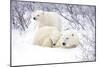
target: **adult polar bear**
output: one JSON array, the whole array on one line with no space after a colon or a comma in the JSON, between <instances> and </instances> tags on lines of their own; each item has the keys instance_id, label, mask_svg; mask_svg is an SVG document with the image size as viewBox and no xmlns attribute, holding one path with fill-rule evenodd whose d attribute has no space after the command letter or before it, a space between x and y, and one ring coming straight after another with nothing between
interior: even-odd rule
<instances>
[{"instance_id":1,"label":"adult polar bear","mask_svg":"<svg viewBox=\"0 0 100 67\"><path fill-rule=\"evenodd\" d=\"M61 35L57 28L52 26L46 26L42 27L37 30L36 31L34 37L34 44L35 44L45 47L52 47L56 44L59 39Z\"/></svg>"},{"instance_id":2,"label":"adult polar bear","mask_svg":"<svg viewBox=\"0 0 100 67\"><path fill-rule=\"evenodd\" d=\"M59 14L55 12L50 12L38 10L34 12L33 11L32 17L33 15L33 19L37 21L38 25L38 29L39 28L46 26L51 26L56 27L60 32L62 28L61 18Z\"/></svg>"}]
</instances>

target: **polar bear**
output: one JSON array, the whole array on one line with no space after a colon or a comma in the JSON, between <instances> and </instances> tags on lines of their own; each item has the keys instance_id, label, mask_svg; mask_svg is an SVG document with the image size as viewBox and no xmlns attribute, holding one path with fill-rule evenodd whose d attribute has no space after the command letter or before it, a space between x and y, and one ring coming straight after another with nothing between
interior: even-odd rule
<instances>
[{"instance_id":1,"label":"polar bear","mask_svg":"<svg viewBox=\"0 0 100 67\"><path fill-rule=\"evenodd\" d=\"M57 28L52 26L45 26L40 28L35 32L34 39L34 44L35 44L45 47L53 47L53 44L54 46L59 39L61 35Z\"/></svg>"},{"instance_id":2,"label":"polar bear","mask_svg":"<svg viewBox=\"0 0 100 67\"><path fill-rule=\"evenodd\" d=\"M58 13L54 12L49 12L40 10L36 10L38 11L33 12L32 16L35 21L37 21L38 25L37 23L38 28L40 28L44 26L52 26L56 27L60 32L62 27L60 26L62 26L61 23L62 25L61 21L61 17Z\"/></svg>"},{"instance_id":3,"label":"polar bear","mask_svg":"<svg viewBox=\"0 0 100 67\"><path fill-rule=\"evenodd\" d=\"M69 48L73 48L79 45L79 38L75 32L71 31L67 31L63 32L60 38L56 44L55 47L60 47Z\"/></svg>"}]
</instances>

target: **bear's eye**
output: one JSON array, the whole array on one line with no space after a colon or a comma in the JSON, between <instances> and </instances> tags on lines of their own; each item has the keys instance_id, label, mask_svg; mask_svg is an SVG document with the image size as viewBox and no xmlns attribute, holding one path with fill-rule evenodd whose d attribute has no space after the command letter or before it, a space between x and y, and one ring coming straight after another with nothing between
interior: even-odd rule
<instances>
[{"instance_id":1,"label":"bear's eye","mask_svg":"<svg viewBox=\"0 0 100 67\"><path fill-rule=\"evenodd\" d=\"M74 36L74 34L71 35Z\"/></svg>"},{"instance_id":2,"label":"bear's eye","mask_svg":"<svg viewBox=\"0 0 100 67\"><path fill-rule=\"evenodd\" d=\"M65 39L70 39L68 37Z\"/></svg>"}]
</instances>

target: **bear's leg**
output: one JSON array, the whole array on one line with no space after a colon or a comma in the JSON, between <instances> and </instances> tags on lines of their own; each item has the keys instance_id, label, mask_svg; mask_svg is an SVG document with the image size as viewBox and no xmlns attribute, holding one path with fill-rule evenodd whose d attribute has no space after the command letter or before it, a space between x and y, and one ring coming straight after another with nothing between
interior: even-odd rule
<instances>
[{"instance_id":1,"label":"bear's leg","mask_svg":"<svg viewBox=\"0 0 100 67\"><path fill-rule=\"evenodd\" d=\"M52 42L49 38L46 38L43 42L42 46L45 47L53 47Z\"/></svg>"}]
</instances>

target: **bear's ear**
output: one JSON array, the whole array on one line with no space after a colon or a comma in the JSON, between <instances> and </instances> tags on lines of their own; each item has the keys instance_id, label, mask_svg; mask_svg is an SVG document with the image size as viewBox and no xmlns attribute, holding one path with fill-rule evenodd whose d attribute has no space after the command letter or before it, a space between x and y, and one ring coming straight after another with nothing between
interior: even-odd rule
<instances>
[{"instance_id":1,"label":"bear's ear","mask_svg":"<svg viewBox=\"0 0 100 67\"><path fill-rule=\"evenodd\" d=\"M36 10L35 13L40 14L44 12L41 10Z\"/></svg>"},{"instance_id":2,"label":"bear's ear","mask_svg":"<svg viewBox=\"0 0 100 67\"><path fill-rule=\"evenodd\" d=\"M39 9L38 13L44 15L44 11L40 10Z\"/></svg>"}]
</instances>

